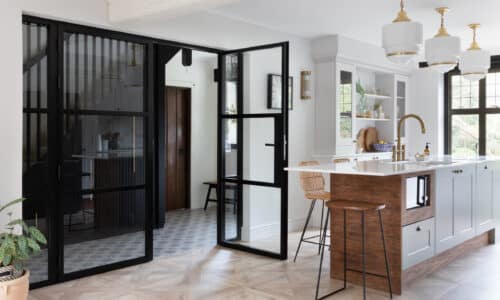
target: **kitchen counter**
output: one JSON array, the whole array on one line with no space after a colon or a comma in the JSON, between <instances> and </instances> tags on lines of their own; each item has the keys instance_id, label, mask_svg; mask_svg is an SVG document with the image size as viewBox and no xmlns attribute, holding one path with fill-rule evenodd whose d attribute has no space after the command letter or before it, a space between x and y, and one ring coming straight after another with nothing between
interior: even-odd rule
<instances>
[{"instance_id":1,"label":"kitchen counter","mask_svg":"<svg viewBox=\"0 0 500 300\"><path fill-rule=\"evenodd\" d=\"M350 200L387 205L381 212L384 226L392 286L394 294L402 294L405 286L420 277L424 276L453 261L453 259L494 242L493 236L495 231L495 203L500 193L500 158L483 156L470 158L451 156L432 156L423 162L410 161L396 162L389 160L361 160L351 156L349 162L333 163L331 159L320 161L319 165L313 166L285 168L290 172L316 172L329 174L331 199L326 205L332 207L330 229L331 234L330 269L332 278L343 280L344 248L343 235L346 228L348 261L347 281L357 284L362 283L361 268L361 224L359 212L347 212L346 226L344 227L344 212L332 205L337 200ZM382 276L386 273L379 226L376 214L367 212L366 227L366 266L368 273L366 277L367 287L387 291L387 282ZM425 187L419 189L422 179Z\"/></svg>"},{"instance_id":2,"label":"kitchen counter","mask_svg":"<svg viewBox=\"0 0 500 300\"><path fill-rule=\"evenodd\" d=\"M285 168L285 170L295 172L314 172L330 174L358 175L371 176L389 176L406 174L436 170L436 169L450 167L457 167L480 162L491 161L500 161L500 157L486 156L481 156L470 158L447 156L431 156L426 161L420 162L413 160L398 162L393 162L390 160L371 160L361 161L354 159L357 157L350 157L351 162L334 163L330 160L326 161L320 161L320 164L315 166L298 166Z\"/></svg>"}]
</instances>

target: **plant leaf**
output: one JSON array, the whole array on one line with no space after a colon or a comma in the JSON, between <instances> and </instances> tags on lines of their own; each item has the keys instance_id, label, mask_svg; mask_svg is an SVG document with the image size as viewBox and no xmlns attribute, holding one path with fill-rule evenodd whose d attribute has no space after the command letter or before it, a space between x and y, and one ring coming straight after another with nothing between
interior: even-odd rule
<instances>
[{"instance_id":1,"label":"plant leaf","mask_svg":"<svg viewBox=\"0 0 500 300\"><path fill-rule=\"evenodd\" d=\"M14 205L22 202L26 200L25 198L20 198L13 200L0 207L0 212L1 212L7 208Z\"/></svg>"},{"instance_id":2,"label":"plant leaf","mask_svg":"<svg viewBox=\"0 0 500 300\"><path fill-rule=\"evenodd\" d=\"M21 235L22 236L18 236L17 240L17 244L19 249L20 255L25 255L27 256L28 254L27 241L25 237Z\"/></svg>"},{"instance_id":3,"label":"plant leaf","mask_svg":"<svg viewBox=\"0 0 500 300\"><path fill-rule=\"evenodd\" d=\"M0 262L2 262L4 258L5 254L5 247L3 243L1 247L0 245Z\"/></svg>"},{"instance_id":4,"label":"plant leaf","mask_svg":"<svg viewBox=\"0 0 500 300\"><path fill-rule=\"evenodd\" d=\"M44 235L35 227L29 227L29 232L32 238L36 240L36 241L40 243L45 244L47 243L47 241Z\"/></svg>"},{"instance_id":5,"label":"plant leaf","mask_svg":"<svg viewBox=\"0 0 500 300\"><path fill-rule=\"evenodd\" d=\"M11 254L15 253L16 250L15 243L12 237L8 236L6 236L4 242L5 250L7 254Z\"/></svg>"},{"instance_id":6,"label":"plant leaf","mask_svg":"<svg viewBox=\"0 0 500 300\"><path fill-rule=\"evenodd\" d=\"M28 246L36 252L40 251L40 247L36 241L31 238L26 238Z\"/></svg>"},{"instance_id":7,"label":"plant leaf","mask_svg":"<svg viewBox=\"0 0 500 300\"><path fill-rule=\"evenodd\" d=\"M11 263L12 259L12 255L8 254L6 255L5 255L2 261L2 264L5 266L7 266Z\"/></svg>"},{"instance_id":8,"label":"plant leaf","mask_svg":"<svg viewBox=\"0 0 500 300\"><path fill-rule=\"evenodd\" d=\"M22 261L16 260L16 261L12 263L13 267L18 271L22 270L23 266L23 265Z\"/></svg>"}]
</instances>

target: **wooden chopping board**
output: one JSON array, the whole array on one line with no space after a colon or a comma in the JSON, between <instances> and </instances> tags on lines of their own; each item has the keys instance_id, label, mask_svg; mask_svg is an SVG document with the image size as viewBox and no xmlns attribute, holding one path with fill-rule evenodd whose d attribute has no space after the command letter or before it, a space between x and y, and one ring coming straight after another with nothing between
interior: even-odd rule
<instances>
[{"instance_id":1,"label":"wooden chopping board","mask_svg":"<svg viewBox=\"0 0 500 300\"><path fill-rule=\"evenodd\" d=\"M365 139L364 137L365 149L369 152L374 151L373 146L373 144L378 143L379 140L378 133L377 129L374 127L369 127L365 129Z\"/></svg>"},{"instance_id":2,"label":"wooden chopping board","mask_svg":"<svg viewBox=\"0 0 500 300\"><path fill-rule=\"evenodd\" d=\"M365 142L366 128L362 128L358 133L357 138L357 145L358 149L362 149L364 153L365 152L367 151L365 147Z\"/></svg>"}]
</instances>

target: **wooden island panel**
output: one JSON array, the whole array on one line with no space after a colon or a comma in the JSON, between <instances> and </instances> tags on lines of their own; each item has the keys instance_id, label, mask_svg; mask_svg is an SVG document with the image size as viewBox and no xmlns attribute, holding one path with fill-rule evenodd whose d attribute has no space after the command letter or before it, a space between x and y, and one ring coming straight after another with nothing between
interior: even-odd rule
<instances>
[{"instance_id":1,"label":"wooden island panel","mask_svg":"<svg viewBox=\"0 0 500 300\"><path fill-rule=\"evenodd\" d=\"M364 201L372 203L386 203L386 208L381 211L384 228L393 293L401 295L402 259L401 253L402 237L402 202L404 195L403 191L402 176L388 176L384 177L351 175L331 174L331 191L332 199ZM367 212L365 221L366 245L366 271L375 275L366 274L367 287L388 291L388 286L386 278L381 277L386 275L382 242L377 212ZM361 230L361 212L347 211L347 268L362 271ZM343 231L343 210L332 210L331 230L332 228L331 274L333 278L343 280L344 254ZM347 281L357 284L362 284L362 272L347 271Z\"/></svg>"}]
</instances>

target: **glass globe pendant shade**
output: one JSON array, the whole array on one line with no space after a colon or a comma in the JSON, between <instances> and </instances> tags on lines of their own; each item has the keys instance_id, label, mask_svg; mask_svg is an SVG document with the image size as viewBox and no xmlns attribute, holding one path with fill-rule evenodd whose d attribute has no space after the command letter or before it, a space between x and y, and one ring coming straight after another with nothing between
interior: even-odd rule
<instances>
[{"instance_id":1,"label":"glass globe pendant shade","mask_svg":"<svg viewBox=\"0 0 500 300\"><path fill-rule=\"evenodd\" d=\"M401 9L396 19L390 24L388 24L383 27L382 41L383 48L385 49L386 57L391 61L398 64L404 64L416 57L421 47L422 41L423 41L422 24L410 20L404 10L404 5L403 0L401 0Z\"/></svg>"},{"instance_id":2,"label":"glass globe pendant shade","mask_svg":"<svg viewBox=\"0 0 500 300\"><path fill-rule=\"evenodd\" d=\"M432 38L425 41L425 55L427 63L430 68L440 73L444 73L456 67L461 50L461 43L459 37L450 36L444 26L444 15L449 9L442 7L436 9L441 15L441 26L437 34Z\"/></svg>"},{"instance_id":3,"label":"glass globe pendant shade","mask_svg":"<svg viewBox=\"0 0 500 300\"><path fill-rule=\"evenodd\" d=\"M463 77L471 81L477 81L485 77L490 67L490 54L486 51L480 48L476 41L476 30L479 26L479 24L472 24L468 26L473 30L473 41L471 47L467 50L462 53L459 66Z\"/></svg>"}]
</instances>

